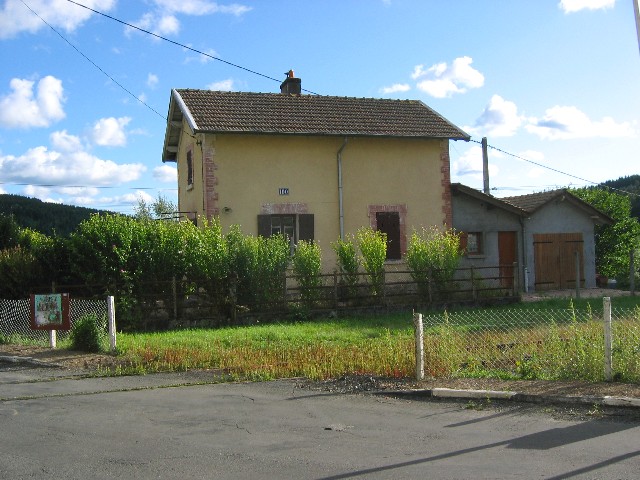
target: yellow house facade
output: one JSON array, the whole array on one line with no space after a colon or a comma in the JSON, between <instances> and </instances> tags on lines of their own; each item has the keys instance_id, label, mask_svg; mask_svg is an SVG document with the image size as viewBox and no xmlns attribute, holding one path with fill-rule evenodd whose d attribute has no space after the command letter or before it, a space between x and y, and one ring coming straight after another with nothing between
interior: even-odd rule
<instances>
[{"instance_id":1,"label":"yellow house facade","mask_svg":"<svg viewBox=\"0 0 640 480\"><path fill-rule=\"evenodd\" d=\"M225 232L232 225L239 225L245 234L266 236L285 232L294 243L301 239L317 241L322 248L324 269L333 270L336 258L330 243L355 233L365 225L388 234L388 262L401 262L413 228L435 225L450 228L452 220L449 166L449 139L469 140L467 135L421 102L304 95L299 94L299 78L288 77L281 87L283 94L269 94L196 90L172 90L162 161L177 161L180 214L195 222L218 217Z\"/></svg>"}]
</instances>

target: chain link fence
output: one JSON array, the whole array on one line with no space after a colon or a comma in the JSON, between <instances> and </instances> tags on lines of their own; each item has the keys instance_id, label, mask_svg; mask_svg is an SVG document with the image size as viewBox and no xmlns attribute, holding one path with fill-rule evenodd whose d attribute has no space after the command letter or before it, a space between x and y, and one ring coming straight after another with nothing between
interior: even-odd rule
<instances>
[{"instance_id":1,"label":"chain link fence","mask_svg":"<svg viewBox=\"0 0 640 480\"><path fill-rule=\"evenodd\" d=\"M485 377L509 379L531 379L605 381L605 324L603 311L566 309L497 310L493 309L456 312L425 316L423 320L424 336L424 367L426 375L437 377ZM633 309L612 308L612 345L611 352L613 381L640 383L640 306Z\"/></svg>"},{"instance_id":2,"label":"chain link fence","mask_svg":"<svg viewBox=\"0 0 640 480\"><path fill-rule=\"evenodd\" d=\"M32 329L30 321L30 299L12 300L0 299L0 336L15 343L28 343L48 345L50 340L49 331ZM71 298L69 308L70 321L72 329L75 322L86 315L94 315L99 326L107 331L107 300L88 300ZM67 340L71 330L58 330L56 334L58 340Z\"/></svg>"}]
</instances>

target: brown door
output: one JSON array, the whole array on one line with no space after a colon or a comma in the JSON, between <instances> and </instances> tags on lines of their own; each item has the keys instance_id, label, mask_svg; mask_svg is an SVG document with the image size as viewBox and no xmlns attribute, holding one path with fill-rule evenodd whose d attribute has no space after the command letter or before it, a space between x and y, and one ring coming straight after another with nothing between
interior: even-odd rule
<instances>
[{"instance_id":1,"label":"brown door","mask_svg":"<svg viewBox=\"0 0 640 480\"><path fill-rule=\"evenodd\" d=\"M578 267L580 271L580 283L584 285L584 274L583 241L581 233L568 233L564 234L534 234L535 290L563 289L576 288L576 251L578 255Z\"/></svg>"},{"instance_id":2,"label":"brown door","mask_svg":"<svg viewBox=\"0 0 640 480\"><path fill-rule=\"evenodd\" d=\"M515 285L515 277L514 264L517 260L517 233L514 231L499 231L498 236L499 264L499 273L501 286L507 288L513 288Z\"/></svg>"}]
</instances>

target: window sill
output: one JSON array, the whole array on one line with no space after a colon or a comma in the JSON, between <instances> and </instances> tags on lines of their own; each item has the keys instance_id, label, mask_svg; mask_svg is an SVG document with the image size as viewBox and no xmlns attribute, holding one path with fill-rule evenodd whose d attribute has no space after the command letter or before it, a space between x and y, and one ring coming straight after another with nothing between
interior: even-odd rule
<instances>
[{"instance_id":1,"label":"window sill","mask_svg":"<svg viewBox=\"0 0 640 480\"><path fill-rule=\"evenodd\" d=\"M187 184L187 191L189 191L193 190L194 186L193 184L189 184L188 186Z\"/></svg>"},{"instance_id":2,"label":"window sill","mask_svg":"<svg viewBox=\"0 0 640 480\"><path fill-rule=\"evenodd\" d=\"M472 259L485 259L486 257L486 255L484 254L467 254L467 258Z\"/></svg>"}]
</instances>

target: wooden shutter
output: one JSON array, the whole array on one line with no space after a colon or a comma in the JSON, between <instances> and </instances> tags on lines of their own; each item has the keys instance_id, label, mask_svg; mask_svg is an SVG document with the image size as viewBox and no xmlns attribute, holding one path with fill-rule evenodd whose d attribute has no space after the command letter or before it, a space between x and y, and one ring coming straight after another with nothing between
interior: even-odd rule
<instances>
[{"instance_id":1,"label":"wooden shutter","mask_svg":"<svg viewBox=\"0 0 640 480\"><path fill-rule=\"evenodd\" d=\"M258 215L258 236L269 237L271 234L271 215Z\"/></svg>"},{"instance_id":2,"label":"wooden shutter","mask_svg":"<svg viewBox=\"0 0 640 480\"><path fill-rule=\"evenodd\" d=\"M314 214L299 214L298 217L298 228L299 240L311 241L314 240Z\"/></svg>"}]
</instances>

